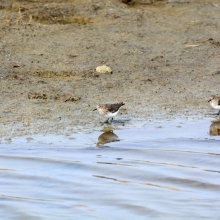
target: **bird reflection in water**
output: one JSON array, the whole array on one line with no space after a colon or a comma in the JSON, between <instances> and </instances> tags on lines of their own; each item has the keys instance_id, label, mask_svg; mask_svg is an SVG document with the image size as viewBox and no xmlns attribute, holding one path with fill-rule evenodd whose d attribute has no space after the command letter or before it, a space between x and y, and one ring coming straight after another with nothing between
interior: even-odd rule
<instances>
[{"instance_id":1,"label":"bird reflection in water","mask_svg":"<svg viewBox=\"0 0 220 220\"><path fill-rule=\"evenodd\" d=\"M220 136L220 121L216 121L214 122L210 125L210 127L209 132L211 136Z\"/></svg>"},{"instance_id":2,"label":"bird reflection in water","mask_svg":"<svg viewBox=\"0 0 220 220\"><path fill-rule=\"evenodd\" d=\"M119 137L111 130L107 130L109 131L106 131L103 133L98 137L98 141L96 146L99 147L109 147L105 145L105 144L113 142L120 141Z\"/></svg>"}]
</instances>

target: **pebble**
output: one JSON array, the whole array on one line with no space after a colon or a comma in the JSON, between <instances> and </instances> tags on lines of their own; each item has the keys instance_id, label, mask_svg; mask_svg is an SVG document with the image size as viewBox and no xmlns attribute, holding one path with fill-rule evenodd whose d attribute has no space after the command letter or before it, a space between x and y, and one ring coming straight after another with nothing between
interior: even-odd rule
<instances>
[{"instance_id":1,"label":"pebble","mask_svg":"<svg viewBox=\"0 0 220 220\"><path fill-rule=\"evenodd\" d=\"M112 72L111 68L105 65L101 66L99 66L96 68L96 72L100 73L111 74Z\"/></svg>"}]
</instances>

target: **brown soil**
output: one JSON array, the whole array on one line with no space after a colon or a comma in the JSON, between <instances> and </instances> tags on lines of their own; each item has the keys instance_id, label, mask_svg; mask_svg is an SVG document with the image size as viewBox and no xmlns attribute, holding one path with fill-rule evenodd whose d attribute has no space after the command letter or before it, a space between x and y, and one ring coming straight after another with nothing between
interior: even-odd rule
<instances>
[{"instance_id":1,"label":"brown soil","mask_svg":"<svg viewBox=\"0 0 220 220\"><path fill-rule=\"evenodd\" d=\"M220 5L217 0L180 0L156 1L151 4L145 4L141 1L129 5L117 0L50 0L33 1L29 0L1 0L0 6L0 137L50 133L65 134L81 131L93 131L101 128L100 122L104 121L97 113L92 111L98 103L108 103L122 101L126 103L118 117L123 123L114 123L119 127L123 125L135 126L137 122L152 119L161 119L173 117L198 116L212 111L207 101L211 94L218 94L220 74L220 39L219 35L220 25ZM94 71L96 67L105 64L113 70L112 74L99 74Z\"/></svg>"}]
</instances>

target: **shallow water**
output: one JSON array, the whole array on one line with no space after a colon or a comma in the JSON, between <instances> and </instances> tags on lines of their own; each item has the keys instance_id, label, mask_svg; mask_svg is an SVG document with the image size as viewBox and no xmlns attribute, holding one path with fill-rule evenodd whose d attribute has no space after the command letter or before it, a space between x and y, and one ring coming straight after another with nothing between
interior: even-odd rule
<instances>
[{"instance_id":1,"label":"shallow water","mask_svg":"<svg viewBox=\"0 0 220 220\"><path fill-rule=\"evenodd\" d=\"M203 121L171 121L152 123L140 129L131 129L111 130L117 128L117 125L103 125L103 132L96 132L88 134L74 134L70 136L44 136L24 137L2 140L0 147L0 219L186 219L205 219L209 218L220 219L220 135L220 124L205 120Z\"/></svg>"}]
</instances>

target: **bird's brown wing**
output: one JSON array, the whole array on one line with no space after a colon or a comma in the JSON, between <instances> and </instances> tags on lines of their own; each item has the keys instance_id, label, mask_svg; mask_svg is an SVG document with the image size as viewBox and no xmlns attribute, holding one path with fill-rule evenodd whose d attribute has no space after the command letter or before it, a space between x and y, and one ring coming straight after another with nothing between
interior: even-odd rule
<instances>
[{"instance_id":1,"label":"bird's brown wing","mask_svg":"<svg viewBox=\"0 0 220 220\"><path fill-rule=\"evenodd\" d=\"M106 107L110 113L111 112L114 113L118 111L119 109L123 104L121 103L118 103L114 104L107 104Z\"/></svg>"}]
</instances>

